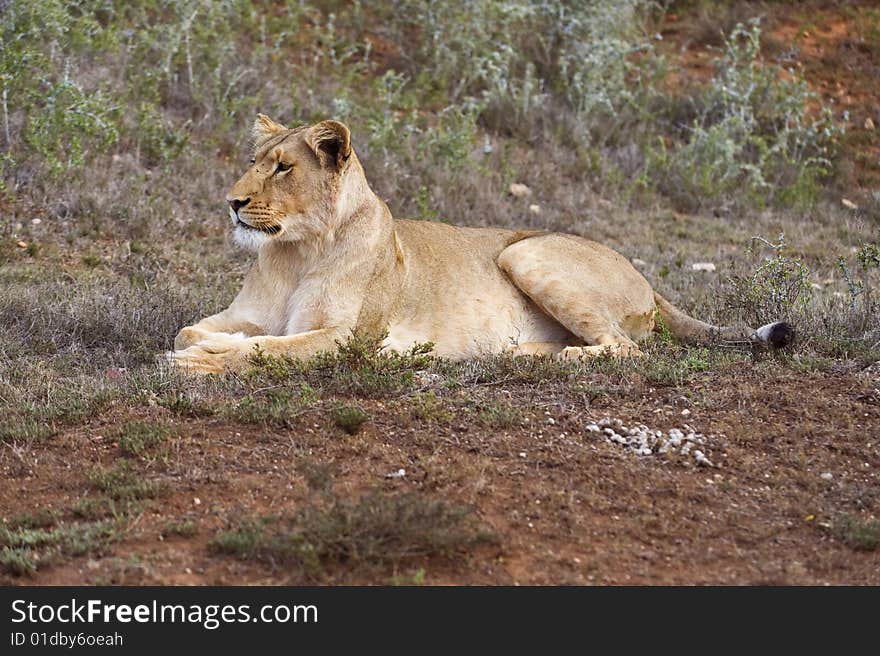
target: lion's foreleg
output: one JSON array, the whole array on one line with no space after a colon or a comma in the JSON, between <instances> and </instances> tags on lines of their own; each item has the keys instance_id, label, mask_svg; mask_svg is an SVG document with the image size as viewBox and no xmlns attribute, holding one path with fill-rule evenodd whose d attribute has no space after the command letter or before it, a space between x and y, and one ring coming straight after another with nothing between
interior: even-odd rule
<instances>
[{"instance_id":1,"label":"lion's foreleg","mask_svg":"<svg viewBox=\"0 0 880 656\"><path fill-rule=\"evenodd\" d=\"M181 368L200 373L218 373L228 369L241 369L247 365L248 358L259 350L271 355L283 355L303 360L308 359L320 352L334 349L338 340L344 337L344 330L337 328L326 328L285 336L261 336L245 338L215 334L188 347L169 354L169 360Z\"/></svg>"},{"instance_id":2,"label":"lion's foreleg","mask_svg":"<svg viewBox=\"0 0 880 656\"><path fill-rule=\"evenodd\" d=\"M228 310L205 318L191 326L187 326L181 329L174 340L174 348L179 351L187 348L218 334L227 335L235 335L239 333L246 337L258 336L266 332L261 327L247 320L232 314Z\"/></svg>"}]
</instances>

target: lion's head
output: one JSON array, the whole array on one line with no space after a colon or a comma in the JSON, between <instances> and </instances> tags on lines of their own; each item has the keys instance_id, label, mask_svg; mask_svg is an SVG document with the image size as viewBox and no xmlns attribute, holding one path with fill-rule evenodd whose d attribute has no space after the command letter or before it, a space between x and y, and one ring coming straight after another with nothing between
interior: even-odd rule
<instances>
[{"instance_id":1,"label":"lion's head","mask_svg":"<svg viewBox=\"0 0 880 656\"><path fill-rule=\"evenodd\" d=\"M333 223L340 210L346 178L354 178L355 186L363 174L351 147L349 129L339 121L327 120L313 125L290 129L259 113L253 128L255 147L251 166L233 186L227 195L235 240L242 246L256 248L271 240L296 241L322 235L333 228Z\"/></svg>"}]
</instances>

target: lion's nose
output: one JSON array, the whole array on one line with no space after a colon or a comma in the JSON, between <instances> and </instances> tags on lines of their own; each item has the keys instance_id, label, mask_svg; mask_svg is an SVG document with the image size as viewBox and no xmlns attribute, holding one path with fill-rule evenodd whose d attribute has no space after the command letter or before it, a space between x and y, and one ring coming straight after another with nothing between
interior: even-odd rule
<instances>
[{"instance_id":1,"label":"lion's nose","mask_svg":"<svg viewBox=\"0 0 880 656\"><path fill-rule=\"evenodd\" d=\"M245 206L250 202L251 198L246 198L242 199L233 199L229 201L230 206L234 212L238 212L239 209Z\"/></svg>"}]
</instances>

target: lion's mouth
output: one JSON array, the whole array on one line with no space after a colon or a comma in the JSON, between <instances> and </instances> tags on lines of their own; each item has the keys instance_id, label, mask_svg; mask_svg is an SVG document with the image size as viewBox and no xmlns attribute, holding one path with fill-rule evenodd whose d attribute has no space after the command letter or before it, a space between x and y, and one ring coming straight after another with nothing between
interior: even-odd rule
<instances>
[{"instance_id":1,"label":"lion's mouth","mask_svg":"<svg viewBox=\"0 0 880 656\"><path fill-rule=\"evenodd\" d=\"M280 232L281 227L278 225L255 226L243 221L237 214L233 216L235 228L240 226L246 229L269 234L274 235Z\"/></svg>"}]
</instances>

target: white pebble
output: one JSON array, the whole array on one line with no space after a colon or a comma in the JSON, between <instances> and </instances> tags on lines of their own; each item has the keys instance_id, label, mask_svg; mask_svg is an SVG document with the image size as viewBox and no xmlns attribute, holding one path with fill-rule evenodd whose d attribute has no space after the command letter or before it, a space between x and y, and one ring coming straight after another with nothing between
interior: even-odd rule
<instances>
[{"instance_id":1,"label":"white pebble","mask_svg":"<svg viewBox=\"0 0 880 656\"><path fill-rule=\"evenodd\" d=\"M532 192L530 188L524 184L520 183L511 183L509 187L509 193L515 197L521 198L530 196Z\"/></svg>"},{"instance_id":2,"label":"white pebble","mask_svg":"<svg viewBox=\"0 0 880 656\"><path fill-rule=\"evenodd\" d=\"M649 456L655 453L665 454L677 451L684 458L692 455L697 464L710 467L714 466L704 452L694 447L706 444L706 438L686 424L681 428L670 428L667 437L662 430L650 428L643 423L627 427L621 419L605 417L597 422L591 422L585 426L585 432L604 434L606 442L622 445L638 456Z\"/></svg>"}]
</instances>

